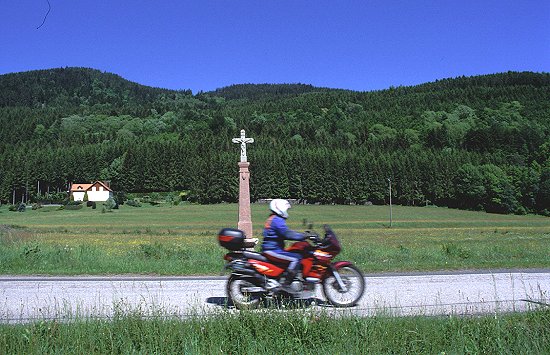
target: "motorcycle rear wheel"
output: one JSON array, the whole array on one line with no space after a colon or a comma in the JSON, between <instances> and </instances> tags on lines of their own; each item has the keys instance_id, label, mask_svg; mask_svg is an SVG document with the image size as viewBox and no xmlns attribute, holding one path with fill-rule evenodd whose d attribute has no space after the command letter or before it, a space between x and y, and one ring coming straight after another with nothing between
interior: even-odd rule
<instances>
[{"instance_id":1,"label":"motorcycle rear wheel","mask_svg":"<svg viewBox=\"0 0 550 355\"><path fill-rule=\"evenodd\" d=\"M246 288L257 287L250 280L249 278L240 275L236 275L232 274L229 278L226 286L226 290L229 300L237 309L241 310L247 310L254 309L258 308L262 299L262 295L258 293L250 293L246 292Z\"/></svg>"},{"instance_id":2,"label":"motorcycle rear wheel","mask_svg":"<svg viewBox=\"0 0 550 355\"><path fill-rule=\"evenodd\" d=\"M347 289L345 291L341 289L334 275L330 276L323 281L323 292L327 300L333 305L337 307L350 307L356 305L364 293L365 287L365 280L360 270L353 265L349 265L339 268L337 271Z\"/></svg>"}]
</instances>

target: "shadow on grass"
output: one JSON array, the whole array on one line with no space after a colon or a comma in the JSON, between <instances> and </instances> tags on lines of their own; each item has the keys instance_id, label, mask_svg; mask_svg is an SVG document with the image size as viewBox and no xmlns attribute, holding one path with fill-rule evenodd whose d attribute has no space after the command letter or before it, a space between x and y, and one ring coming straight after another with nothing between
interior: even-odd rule
<instances>
[{"instance_id":1,"label":"shadow on grass","mask_svg":"<svg viewBox=\"0 0 550 355\"><path fill-rule=\"evenodd\" d=\"M264 298L263 302L263 306L269 308L304 308L312 306L333 307L332 305L323 300L314 297L305 299L298 299L285 295L279 295L278 297L270 298ZM212 304L218 306L228 309L236 308L228 297L210 297L205 301L209 304Z\"/></svg>"}]
</instances>

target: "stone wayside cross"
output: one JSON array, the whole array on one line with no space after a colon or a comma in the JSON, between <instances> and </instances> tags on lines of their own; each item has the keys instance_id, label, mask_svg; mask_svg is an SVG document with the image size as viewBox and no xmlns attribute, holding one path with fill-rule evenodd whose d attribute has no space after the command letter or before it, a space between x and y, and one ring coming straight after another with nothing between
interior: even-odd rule
<instances>
[{"instance_id":1,"label":"stone wayside cross","mask_svg":"<svg viewBox=\"0 0 550 355\"><path fill-rule=\"evenodd\" d=\"M240 144L240 162L238 163L239 169L239 212L238 229L244 231L248 239L252 239L253 234L251 216L249 182L250 174L248 168L250 163L247 160L246 149L246 145L254 142L254 138L247 138L245 135L245 130L240 130L240 138L233 138L231 142ZM252 240L248 241L252 243Z\"/></svg>"},{"instance_id":2,"label":"stone wayside cross","mask_svg":"<svg viewBox=\"0 0 550 355\"><path fill-rule=\"evenodd\" d=\"M246 144L253 143L255 139L251 138L246 138L245 134L245 130L244 129L240 131L240 138L233 138L232 141L234 143L240 143L241 152L240 157L240 162L247 162L246 148Z\"/></svg>"}]
</instances>

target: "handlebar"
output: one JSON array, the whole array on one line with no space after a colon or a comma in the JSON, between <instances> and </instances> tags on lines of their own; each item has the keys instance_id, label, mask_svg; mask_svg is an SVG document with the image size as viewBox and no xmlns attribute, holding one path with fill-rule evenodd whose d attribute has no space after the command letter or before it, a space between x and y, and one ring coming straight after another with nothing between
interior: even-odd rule
<instances>
[{"instance_id":1,"label":"handlebar","mask_svg":"<svg viewBox=\"0 0 550 355\"><path fill-rule=\"evenodd\" d=\"M303 234L305 235L306 239L310 240L316 243L318 243L322 240L321 239L317 233L309 231L305 231Z\"/></svg>"}]
</instances>

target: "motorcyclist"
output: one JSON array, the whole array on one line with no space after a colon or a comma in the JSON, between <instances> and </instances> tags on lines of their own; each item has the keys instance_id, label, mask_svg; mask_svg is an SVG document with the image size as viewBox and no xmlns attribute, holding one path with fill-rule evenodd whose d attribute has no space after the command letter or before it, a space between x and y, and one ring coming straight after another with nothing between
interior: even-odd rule
<instances>
[{"instance_id":1,"label":"motorcyclist","mask_svg":"<svg viewBox=\"0 0 550 355\"><path fill-rule=\"evenodd\" d=\"M284 250L284 241L287 240L301 241L305 239L306 235L289 229L286 224L286 220L289 216L288 211L291 207L290 203L286 200L282 199L275 199L270 202L270 207L271 213L265 224L263 232L263 241L261 247L262 251L265 256L273 261L284 263L288 263L283 289L288 289L294 278L299 270L300 262L302 258L300 254L289 252Z\"/></svg>"}]
</instances>

